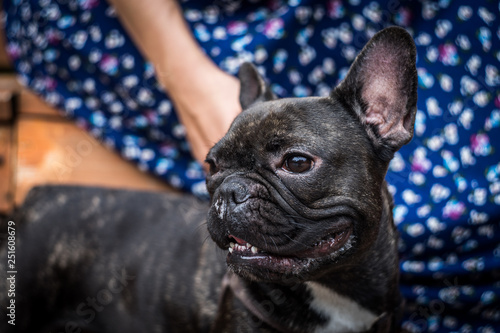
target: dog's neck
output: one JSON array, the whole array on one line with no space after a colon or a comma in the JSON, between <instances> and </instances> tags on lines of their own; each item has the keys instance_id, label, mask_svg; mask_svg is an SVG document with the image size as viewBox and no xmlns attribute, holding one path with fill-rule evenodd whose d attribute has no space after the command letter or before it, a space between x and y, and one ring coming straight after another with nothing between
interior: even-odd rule
<instances>
[{"instance_id":1,"label":"dog's neck","mask_svg":"<svg viewBox=\"0 0 500 333\"><path fill-rule=\"evenodd\" d=\"M231 273L226 276L226 284L231 290L235 300L241 302L264 326L273 328L277 331L290 332L377 332L376 326L381 324L381 317L385 319L385 313L391 313L401 304L397 284L398 280L397 259L390 256L397 256L395 232L392 221L392 200L385 187L382 191L385 198L378 239L368 253L360 257L358 262L343 266L335 272L315 281L299 282L285 285L253 282L244 280Z\"/></svg>"}]
</instances>

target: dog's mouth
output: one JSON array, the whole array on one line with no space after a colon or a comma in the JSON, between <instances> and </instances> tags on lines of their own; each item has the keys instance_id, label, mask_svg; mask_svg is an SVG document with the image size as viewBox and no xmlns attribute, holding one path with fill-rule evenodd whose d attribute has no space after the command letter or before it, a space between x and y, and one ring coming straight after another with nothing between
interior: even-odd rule
<instances>
[{"instance_id":1,"label":"dog's mouth","mask_svg":"<svg viewBox=\"0 0 500 333\"><path fill-rule=\"evenodd\" d=\"M335 259L352 247L353 238L352 231L352 226L347 226L328 235L307 248L294 253L284 255L274 251L263 250L240 238L233 235L229 235L228 255L227 260L228 264L234 269L240 270L245 267L253 269L259 269L265 271L267 276L275 274L279 274L294 275L302 273L306 270L316 261Z\"/></svg>"}]
</instances>

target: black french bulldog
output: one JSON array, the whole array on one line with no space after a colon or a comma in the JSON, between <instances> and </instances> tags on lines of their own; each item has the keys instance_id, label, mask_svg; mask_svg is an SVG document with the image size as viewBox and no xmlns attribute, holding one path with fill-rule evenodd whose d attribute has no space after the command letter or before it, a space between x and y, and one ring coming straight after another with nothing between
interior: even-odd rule
<instances>
[{"instance_id":1,"label":"black french bulldog","mask_svg":"<svg viewBox=\"0 0 500 333\"><path fill-rule=\"evenodd\" d=\"M276 99L252 65L244 64L240 71L242 113L236 118L228 132L209 152L206 162L211 166L206 185L212 198L210 208L188 197L92 189L87 190L48 188L35 190L27 201L23 229L19 230L16 308L16 326L5 324L2 331L33 332L391 332L397 332L402 300L398 288L397 232L392 220L392 200L384 180L392 155L412 138L417 98L416 50L412 38L404 29L393 27L379 32L367 44L355 61L343 82L326 97ZM220 249L215 250L204 229L199 227L207 213L208 232ZM2 290L2 316L8 319L7 297Z\"/></svg>"}]
</instances>

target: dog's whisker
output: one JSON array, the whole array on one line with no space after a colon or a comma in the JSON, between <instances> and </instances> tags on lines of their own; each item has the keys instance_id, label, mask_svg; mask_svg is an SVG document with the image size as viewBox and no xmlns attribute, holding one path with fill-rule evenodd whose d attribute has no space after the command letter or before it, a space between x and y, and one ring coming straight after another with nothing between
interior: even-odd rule
<instances>
[{"instance_id":1,"label":"dog's whisker","mask_svg":"<svg viewBox=\"0 0 500 333\"><path fill-rule=\"evenodd\" d=\"M272 241L274 245L276 250L278 251L278 247L272 236L269 236L269 237Z\"/></svg>"},{"instance_id":2,"label":"dog's whisker","mask_svg":"<svg viewBox=\"0 0 500 333\"><path fill-rule=\"evenodd\" d=\"M201 223L199 223L201 224L196 227L197 231L198 231L202 230L203 227L203 231L208 226L208 222L206 221Z\"/></svg>"},{"instance_id":3,"label":"dog's whisker","mask_svg":"<svg viewBox=\"0 0 500 333\"><path fill-rule=\"evenodd\" d=\"M295 243L300 245L307 246L307 245L292 238L285 233L284 236L287 238L291 241Z\"/></svg>"},{"instance_id":4,"label":"dog's whisker","mask_svg":"<svg viewBox=\"0 0 500 333\"><path fill-rule=\"evenodd\" d=\"M264 234L262 234L262 237L264 241L266 248L268 248L268 244L266 238Z\"/></svg>"},{"instance_id":5,"label":"dog's whisker","mask_svg":"<svg viewBox=\"0 0 500 333\"><path fill-rule=\"evenodd\" d=\"M301 229L307 230L311 230L313 229L311 225L307 224L300 223L296 220L301 220L306 222L310 222L310 220L306 218L299 216L291 215L287 215L290 219L287 221L291 224Z\"/></svg>"},{"instance_id":6,"label":"dog's whisker","mask_svg":"<svg viewBox=\"0 0 500 333\"><path fill-rule=\"evenodd\" d=\"M208 236L205 236L204 240L202 242L202 246L206 244L205 243L209 240L210 240L210 235L206 235Z\"/></svg>"}]
</instances>

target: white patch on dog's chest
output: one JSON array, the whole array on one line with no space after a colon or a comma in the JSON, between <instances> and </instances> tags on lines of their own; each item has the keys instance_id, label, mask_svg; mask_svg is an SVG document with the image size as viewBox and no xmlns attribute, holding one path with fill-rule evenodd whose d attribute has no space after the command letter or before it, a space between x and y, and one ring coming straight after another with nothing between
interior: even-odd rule
<instances>
[{"instance_id":1,"label":"white patch on dog's chest","mask_svg":"<svg viewBox=\"0 0 500 333\"><path fill-rule=\"evenodd\" d=\"M377 320L378 316L363 307L354 301L337 293L332 290L314 282L307 282L306 284L313 297L310 307L328 319L327 323L323 326L317 328L315 333L336 333L359 332L368 330L374 323Z\"/></svg>"}]
</instances>

